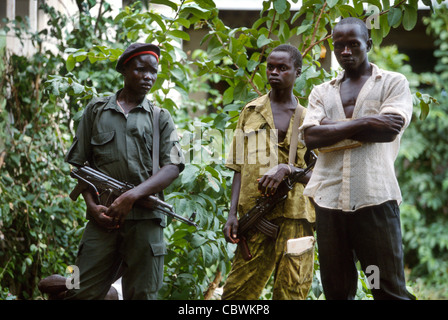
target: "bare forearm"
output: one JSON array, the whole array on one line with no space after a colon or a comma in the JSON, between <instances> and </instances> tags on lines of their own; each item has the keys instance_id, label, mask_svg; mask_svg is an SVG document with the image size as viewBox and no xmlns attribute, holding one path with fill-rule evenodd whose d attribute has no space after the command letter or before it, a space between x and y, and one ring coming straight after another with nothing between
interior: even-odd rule
<instances>
[{"instance_id":1,"label":"bare forearm","mask_svg":"<svg viewBox=\"0 0 448 320\"><path fill-rule=\"evenodd\" d=\"M307 148L312 149L329 146L346 139L348 139L362 131L362 127L363 123L361 119L355 119L351 121L340 121L342 122L327 120L320 125L307 128L304 133L305 141Z\"/></svg>"},{"instance_id":2,"label":"bare forearm","mask_svg":"<svg viewBox=\"0 0 448 320\"><path fill-rule=\"evenodd\" d=\"M232 183L231 196L231 201L229 215L235 215L236 217L238 203L239 199L241 184L241 173L239 172L235 172L234 175Z\"/></svg>"},{"instance_id":3,"label":"bare forearm","mask_svg":"<svg viewBox=\"0 0 448 320\"><path fill-rule=\"evenodd\" d=\"M380 114L347 121L335 121L327 119L322 120L321 125L308 128L305 132L305 141L308 148L316 148L329 146L346 139L351 139L363 142L370 142L377 143L393 141L400 132L404 124L404 119L400 116L396 114Z\"/></svg>"},{"instance_id":4,"label":"bare forearm","mask_svg":"<svg viewBox=\"0 0 448 320\"><path fill-rule=\"evenodd\" d=\"M238 224L237 209L240 191L241 183L241 173L235 171L234 176L232 183L231 200L230 208L226 223L223 229L223 231L226 241L232 243L239 243L238 234Z\"/></svg>"},{"instance_id":5,"label":"bare forearm","mask_svg":"<svg viewBox=\"0 0 448 320\"><path fill-rule=\"evenodd\" d=\"M89 189L85 189L82 193L82 195L86 204L87 208L91 208L94 206L99 204L95 199L94 195L91 193L94 192Z\"/></svg>"},{"instance_id":6,"label":"bare forearm","mask_svg":"<svg viewBox=\"0 0 448 320\"><path fill-rule=\"evenodd\" d=\"M174 165L166 165L159 170L156 175L153 176L149 179L140 184L132 189L134 199L137 200L144 197L149 195L158 193L162 191L170 185L179 175L179 170L178 166Z\"/></svg>"}]
</instances>

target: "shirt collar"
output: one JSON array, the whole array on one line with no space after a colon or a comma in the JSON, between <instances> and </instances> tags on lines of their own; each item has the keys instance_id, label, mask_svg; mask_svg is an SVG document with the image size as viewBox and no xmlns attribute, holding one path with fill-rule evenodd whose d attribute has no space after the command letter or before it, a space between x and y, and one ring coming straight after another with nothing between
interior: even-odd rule
<instances>
[{"instance_id":1,"label":"shirt collar","mask_svg":"<svg viewBox=\"0 0 448 320\"><path fill-rule=\"evenodd\" d=\"M372 66L372 73L371 78L373 78L375 80L379 80L383 77L382 76L383 71L376 65L372 63L369 64ZM343 70L339 72L337 77L334 79L330 81L330 84L336 87L339 86L340 83L344 77L345 73L345 70Z\"/></svg>"},{"instance_id":2,"label":"shirt collar","mask_svg":"<svg viewBox=\"0 0 448 320\"><path fill-rule=\"evenodd\" d=\"M269 93L255 99L251 101L248 105L250 107L254 107L254 110L264 117L265 121L266 121L270 128L275 128L274 120L270 103L270 90ZM292 129L292 125L294 114L290 120L289 127L288 125L287 133L285 139L278 145L287 146L290 144L291 133L290 132ZM300 107L300 104L297 98L297 107Z\"/></svg>"},{"instance_id":3,"label":"shirt collar","mask_svg":"<svg viewBox=\"0 0 448 320\"><path fill-rule=\"evenodd\" d=\"M104 108L105 110L109 109L113 109L117 111L122 112L120 108L117 103L117 100L118 96L122 89L118 91L113 95L111 97ZM148 112L152 112L152 104L145 96L143 100L136 108L140 108Z\"/></svg>"},{"instance_id":4,"label":"shirt collar","mask_svg":"<svg viewBox=\"0 0 448 320\"><path fill-rule=\"evenodd\" d=\"M249 103L249 106L255 107L255 109L257 112L261 112L263 107L264 107L269 100L269 94L265 94L265 95L259 97L253 100Z\"/></svg>"},{"instance_id":5,"label":"shirt collar","mask_svg":"<svg viewBox=\"0 0 448 320\"><path fill-rule=\"evenodd\" d=\"M250 107L254 107L254 111L260 114L265 120L269 127L274 128L274 124L272 112L270 104L270 91L269 93L259 97L251 101L248 105Z\"/></svg>"}]
</instances>

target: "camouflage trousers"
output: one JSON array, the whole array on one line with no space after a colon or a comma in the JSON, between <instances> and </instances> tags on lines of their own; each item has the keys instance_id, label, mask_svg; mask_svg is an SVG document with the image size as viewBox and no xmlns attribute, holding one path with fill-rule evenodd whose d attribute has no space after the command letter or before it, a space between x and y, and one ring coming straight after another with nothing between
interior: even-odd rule
<instances>
[{"instance_id":1,"label":"camouflage trousers","mask_svg":"<svg viewBox=\"0 0 448 320\"><path fill-rule=\"evenodd\" d=\"M311 286L313 276L314 254L314 250L306 252L299 256L295 256L286 254L286 242L290 239L313 235L312 225L307 220L297 220L280 218L270 221L279 226L278 238L274 240L260 232L254 232L247 240L248 246L253 258L249 261L244 260L239 249L237 249L231 269L223 289L222 300L258 300L271 276L274 272L274 280L272 296L273 300L295 300L306 299Z\"/></svg>"}]
</instances>

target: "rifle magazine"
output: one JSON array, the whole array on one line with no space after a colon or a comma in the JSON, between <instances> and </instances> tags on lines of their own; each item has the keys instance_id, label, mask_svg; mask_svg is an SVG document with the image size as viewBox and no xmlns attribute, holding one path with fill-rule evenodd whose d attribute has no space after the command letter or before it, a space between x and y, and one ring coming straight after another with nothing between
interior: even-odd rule
<instances>
[{"instance_id":1,"label":"rifle magazine","mask_svg":"<svg viewBox=\"0 0 448 320\"><path fill-rule=\"evenodd\" d=\"M278 234L279 227L276 225L272 223L263 217L260 217L255 226L257 230L274 239L276 239Z\"/></svg>"}]
</instances>

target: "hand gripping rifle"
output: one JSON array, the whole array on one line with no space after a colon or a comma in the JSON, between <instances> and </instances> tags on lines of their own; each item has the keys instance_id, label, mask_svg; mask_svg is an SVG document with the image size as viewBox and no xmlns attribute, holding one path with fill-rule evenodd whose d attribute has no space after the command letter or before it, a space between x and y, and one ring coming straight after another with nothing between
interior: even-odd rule
<instances>
[{"instance_id":1,"label":"hand gripping rifle","mask_svg":"<svg viewBox=\"0 0 448 320\"><path fill-rule=\"evenodd\" d=\"M274 239L277 237L279 227L267 220L264 216L272 211L277 204L285 200L288 196L289 191L294 187L294 184L298 182L300 178L306 175L313 167L317 159L313 151L311 151L312 158L308 166L303 171L296 171L292 173L280 183L275 193L271 196L266 196L258 197L256 201L256 205L249 210L245 215L238 220L238 236L239 240L238 245L245 260L251 260L252 256L248 247L246 239L247 234L252 228L256 228L257 230Z\"/></svg>"},{"instance_id":2,"label":"hand gripping rifle","mask_svg":"<svg viewBox=\"0 0 448 320\"><path fill-rule=\"evenodd\" d=\"M100 199L104 199L106 196L105 205L108 206L119 196L130 189L134 188L134 185L116 180L88 166L83 166L78 168L74 168L70 173L71 177L78 179L78 183L74 190L70 194L70 198L74 201L78 198L79 194L87 188L91 188L94 192L96 197L97 203L101 203ZM155 196L150 195L137 201L136 204L141 207L149 209L154 209L156 208L166 215L189 225L194 226L198 229L198 225L193 220L195 216L195 213L188 219L175 213L171 205L161 200Z\"/></svg>"}]
</instances>

